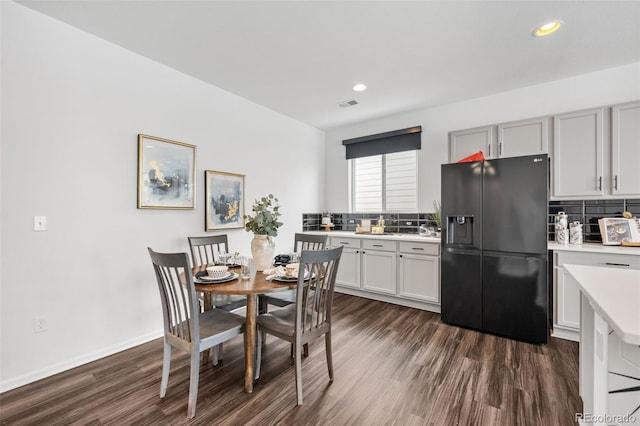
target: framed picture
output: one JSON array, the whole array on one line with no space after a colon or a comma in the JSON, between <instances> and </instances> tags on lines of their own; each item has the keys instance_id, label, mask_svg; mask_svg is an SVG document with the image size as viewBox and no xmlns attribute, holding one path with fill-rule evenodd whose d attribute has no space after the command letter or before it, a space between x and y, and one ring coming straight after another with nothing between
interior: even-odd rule
<instances>
[{"instance_id":1,"label":"framed picture","mask_svg":"<svg viewBox=\"0 0 640 426\"><path fill-rule=\"evenodd\" d=\"M138 208L159 209L195 209L195 180L196 146L161 138L138 134Z\"/></svg>"},{"instance_id":2,"label":"framed picture","mask_svg":"<svg viewBox=\"0 0 640 426\"><path fill-rule=\"evenodd\" d=\"M215 171L205 170L205 230L212 230L236 228L244 228L244 222L244 175Z\"/></svg>"}]
</instances>

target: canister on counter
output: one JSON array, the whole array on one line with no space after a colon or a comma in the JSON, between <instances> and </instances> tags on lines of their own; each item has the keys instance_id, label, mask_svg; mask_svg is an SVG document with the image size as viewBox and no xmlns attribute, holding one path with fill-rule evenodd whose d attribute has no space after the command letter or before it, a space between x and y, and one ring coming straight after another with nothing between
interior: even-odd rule
<instances>
[{"instance_id":1,"label":"canister on counter","mask_svg":"<svg viewBox=\"0 0 640 426\"><path fill-rule=\"evenodd\" d=\"M577 245L583 245L583 226L579 221L575 221L570 224L570 230L569 234L570 244Z\"/></svg>"},{"instance_id":2,"label":"canister on counter","mask_svg":"<svg viewBox=\"0 0 640 426\"><path fill-rule=\"evenodd\" d=\"M561 211L562 212L558 212L555 218L555 239L556 243L560 244L569 245L569 235L568 218L565 212Z\"/></svg>"}]
</instances>

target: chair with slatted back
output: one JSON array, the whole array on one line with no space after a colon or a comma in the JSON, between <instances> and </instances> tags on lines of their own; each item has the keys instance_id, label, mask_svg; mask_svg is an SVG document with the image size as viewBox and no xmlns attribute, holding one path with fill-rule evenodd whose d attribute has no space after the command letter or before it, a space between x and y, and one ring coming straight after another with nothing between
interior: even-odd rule
<instances>
[{"instance_id":1,"label":"chair with slatted back","mask_svg":"<svg viewBox=\"0 0 640 426\"><path fill-rule=\"evenodd\" d=\"M302 347L312 341L324 335L327 364L330 381L333 381L333 370L331 340L331 313L336 277L343 246L328 250L302 251L300 262L295 304L258 315L256 321L258 328L257 336L256 365L255 378L260 376L262 344L262 333L268 333L291 343L294 347L294 355L297 401L298 406L303 404L301 363L302 355Z\"/></svg>"},{"instance_id":2,"label":"chair with slatted back","mask_svg":"<svg viewBox=\"0 0 640 426\"><path fill-rule=\"evenodd\" d=\"M159 288L164 322L164 350L160 397L163 398L166 394L170 369L171 349L175 348L190 354L190 381L187 414L189 418L194 417L196 408L201 352L215 347L232 338L244 333L245 317L219 309L211 309L200 313L188 253L158 253L148 248Z\"/></svg>"},{"instance_id":3,"label":"chair with slatted back","mask_svg":"<svg viewBox=\"0 0 640 426\"><path fill-rule=\"evenodd\" d=\"M272 305L282 307L295 303L296 297L295 290L290 290L261 295L259 297L259 312L263 313L268 311L268 305ZM294 252L299 253L304 250L323 250L326 248L328 240L328 236L324 235L313 235L300 233L296 233L294 237Z\"/></svg>"},{"instance_id":4,"label":"chair with slatted back","mask_svg":"<svg viewBox=\"0 0 640 426\"><path fill-rule=\"evenodd\" d=\"M212 264L218 261L218 257L220 253L228 253L228 238L226 234L218 235L198 237L188 237L189 247L190 245L191 255L194 267L208 264ZM207 295L210 297L211 305L217 308L232 311L246 306L246 297L237 295Z\"/></svg>"}]
</instances>

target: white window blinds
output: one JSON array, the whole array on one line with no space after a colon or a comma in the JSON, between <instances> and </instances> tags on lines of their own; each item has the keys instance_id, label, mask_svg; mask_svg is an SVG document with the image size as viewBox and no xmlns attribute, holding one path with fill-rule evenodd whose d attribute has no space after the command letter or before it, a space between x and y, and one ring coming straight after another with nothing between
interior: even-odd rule
<instances>
[{"instance_id":1,"label":"white window blinds","mask_svg":"<svg viewBox=\"0 0 640 426\"><path fill-rule=\"evenodd\" d=\"M352 168L353 174L353 181L352 196L353 202L352 211L357 212L378 212L382 211L395 212L417 212L417 155L415 150L352 159Z\"/></svg>"}]
</instances>

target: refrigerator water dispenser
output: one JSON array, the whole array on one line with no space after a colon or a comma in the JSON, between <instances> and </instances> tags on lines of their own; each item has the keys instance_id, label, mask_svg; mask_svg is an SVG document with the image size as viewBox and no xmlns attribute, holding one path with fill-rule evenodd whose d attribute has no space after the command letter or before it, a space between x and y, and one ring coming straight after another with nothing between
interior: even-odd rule
<instances>
[{"instance_id":1,"label":"refrigerator water dispenser","mask_svg":"<svg viewBox=\"0 0 640 426\"><path fill-rule=\"evenodd\" d=\"M447 239L446 243L451 244L474 245L473 232L474 216L447 216Z\"/></svg>"}]
</instances>

